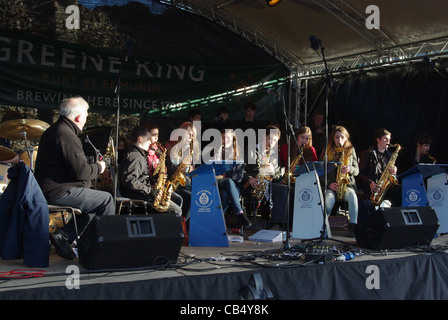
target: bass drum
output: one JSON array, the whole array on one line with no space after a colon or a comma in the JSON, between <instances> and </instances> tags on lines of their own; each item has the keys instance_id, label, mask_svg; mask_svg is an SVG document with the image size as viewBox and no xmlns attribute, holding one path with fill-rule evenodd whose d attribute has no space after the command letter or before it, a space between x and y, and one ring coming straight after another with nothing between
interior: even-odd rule
<instances>
[{"instance_id":1,"label":"bass drum","mask_svg":"<svg viewBox=\"0 0 448 320\"><path fill-rule=\"evenodd\" d=\"M30 154L26 149L20 152L19 157L26 165L32 169L34 169L37 156L38 148L37 144L36 146L31 147L33 148L32 154L33 162L33 167L31 167L31 161Z\"/></svg>"}]
</instances>

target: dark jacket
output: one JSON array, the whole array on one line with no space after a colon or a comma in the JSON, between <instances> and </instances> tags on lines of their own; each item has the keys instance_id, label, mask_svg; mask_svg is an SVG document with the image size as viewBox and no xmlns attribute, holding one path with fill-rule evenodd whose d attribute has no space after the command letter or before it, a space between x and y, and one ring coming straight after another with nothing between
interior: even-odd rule
<instances>
[{"instance_id":1,"label":"dark jacket","mask_svg":"<svg viewBox=\"0 0 448 320\"><path fill-rule=\"evenodd\" d=\"M403 148L397 159L397 166L400 170L400 173L403 173L408 170L419 164L429 164L434 163L434 159L432 159L427 155L421 155L421 156L418 162L416 159L416 147L411 147L413 148Z\"/></svg>"},{"instance_id":2,"label":"dark jacket","mask_svg":"<svg viewBox=\"0 0 448 320\"><path fill-rule=\"evenodd\" d=\"M3 259L13 259L24 258L24 264L33 267L48 267L49 263L49 212L47 202L38 185L30 168L22 162L8 169L8 177L10 181L5 191L0 199L0 252Z\"/></svg>"},{"instance_id":3,"label":"dark jacket","mask_svg":"<svg viewBox=\"0 0 448 320\"><path fill-rule=\"evenodd\" d=\"M369 195L371 194L370 187L371 182L379 183L378 182L392 155L392 154L389 150L385 150L384 157L379 157L378 151L376 145L362 152L360 157L359 166L359 173L356 179L357 184L358 188L364 191L364 194Z\"/></svg>"},{"instance_id":4,"label":"dark jacket","mask_svg":"<svg viewBox=\"0 0 448 320\"><path fill-rule=\"evenodd\" d=\"M119 186L121 195L130 198L150 201L153 199L153 195L151 185L151 178L149 172L149 168L147 160L147 156L148 152L134 145L126 154L123 159L119 169Z\"/></svg>"},{"instance_id":5,"label":"dark jacket","mask_svg":"<svg viewBox=\"0 0 448 320\"><path fill-rule=\"evenodd\" d=\"M89 164L84 152L82 143L78 136L81 134L81 130L71 120L64 116L61 116L56 123L52 125L45 131L41 137L39 145L39 150L36 161L35 174L37 180L47 200L51 203L51 199L57 199L62 195L71 187L84 187L89 188L91 185L91 181L97 178L101 171L101 166L97 163Z\"/></svg>"}]
</instances>

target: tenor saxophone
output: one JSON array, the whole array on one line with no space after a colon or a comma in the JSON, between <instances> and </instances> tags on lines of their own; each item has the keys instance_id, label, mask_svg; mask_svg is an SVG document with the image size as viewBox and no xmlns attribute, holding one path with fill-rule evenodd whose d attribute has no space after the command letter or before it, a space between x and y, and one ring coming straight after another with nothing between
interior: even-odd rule
<instances>
[{"instance_id":1,"label":"tenor saxophone","mask_svg":"<svg viewBox=\"0 0 448 320\"><path fill-rule=\"evenodd\" d=\"M387 165L382 174L378 183L378 187L376 191L371 196L370 200L373 205L378 206L381 204L384 199L385 194L392 185L398 185L398 180L396 176L390 173L389 168L394 166L396 160L398 156L399 151L401 150L401 146L398 144L396 144L391 146L396 148L395 149Z\"/></svg>"},{"instance_id":2,"label":"tenor saxophone","mask_svg":"<svg viewBox=\"0 0 448 320\"><path fill-rule=\"evenodd\" d=\"M342 148L342 164L338 167L337 172L336 183L337 181L338 187L336 193L336 199L339 201L343 201L347 186L349 182L349 174L347 173L343 174L342 171L342 167L348 165L349 163L349 157L347 153L346 149Z\"/></svg>"},{"instance_id":3,"label":"tenor saxophone","mask_svg":"<svg viewBox=\"0 0 448 320\"><path fill-rule=\"evenodd\" d=\"M171 194L177 189L179 185L185 186L187 182L186 177L184 173L186 167L191 161L193 150L194 149L190 148L190 154L184 158L177 168L171 179L159 187L159 192L154 201L153 206L157 211L161 212L165 212L168 208L170 204Z\"/></svg>"},{"instance_id":4,"label":"tenor saxophone","mask_svg":"<svg viewBox=\"0 0 448 320\"><path fill-rule=\"evenodd\" d=\"M256 177L258 181L258 187L251 190L251 196L255 199L259 201L262 200L263 197L266 191L269 184L272 181L272 177L264 172L263 168L267 166L269 164L270 152L269 150L264 158L260 153L259 155L259 159L257 159L258 165L258 173Z\"/></svg>"},{"instance_id":5,"label":"tenor saxophone","mask_svg":"<svg viewBox=\"0 0 448 320\"><path fill-rule=\"evenodd\" d=\"M156 143L158 147L162 152L161 157L160 155L159 161L155 169L154 170L153 175L159 174L158 179L154 187L159 190L162 189L166 182L166 159L167 149L157 142L158 143Z\"/></svg>"}]
</instances>

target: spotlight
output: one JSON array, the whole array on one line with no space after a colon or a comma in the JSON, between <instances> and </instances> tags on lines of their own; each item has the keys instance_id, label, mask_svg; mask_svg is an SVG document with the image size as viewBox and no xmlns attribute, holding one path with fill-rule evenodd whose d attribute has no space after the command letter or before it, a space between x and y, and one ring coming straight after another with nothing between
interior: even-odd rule
<instances>
[{"instance_id":1,"label":"spotlight","mask_svg":"<svg viewBox=\"0 0 448 320\"><path fill-rule=\"evenodd\" d=\"M281 0L266 0L267 3L269 7L272 7L280 3Z\"/></svg>"}]
</instances>

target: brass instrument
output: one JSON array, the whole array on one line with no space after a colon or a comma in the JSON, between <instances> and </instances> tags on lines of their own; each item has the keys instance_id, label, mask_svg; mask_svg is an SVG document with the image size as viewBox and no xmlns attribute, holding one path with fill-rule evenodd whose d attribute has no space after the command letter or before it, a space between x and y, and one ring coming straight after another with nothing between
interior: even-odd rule
<instances>
[{"instance_id":1,"label":"brass instrument","mask_svg":"<svg viewBox=\"0 0 448 320\"><path fill-rule=\"evenodd\" d=\"M158 188L159 192L154 201L153 205L156 210L160 212L164 212L168 209L170 202L172 192L176 190L179 185L185 186L187 182L186 177L184 173L186 167L190 162L192 157L193 149L190 145L190 154L182 160L172 177L166 184L164 179L163 182L165 183ZM165 153L166 155L166 148Z\"/></svg>"},{"instance_id":2,"label":"brass instrument","mask_svg":"<svg viewBox=\"0 0 448 320\"><path fill-rule=\"evenodd\" d=\"M112 138L111 136L106 150L106 154L103 156L110 165L114 165L115 163L115 153L114 142Z\"/></svg>"},{"instance_id":3,"label":"brass instrument","mask_svg":"<svg viewBox=\"0 0 448 320\"><path fill-rule=\"evenodd\" d=\"M437 160L436 158L432 156L428 153L427 152L427 156L432 162L432 164L436 164Z\"/></svg>"},{"instance_id":4,"label":"brass instrument","mask_svg":"<svg viewBox=\"0 0 448 320\"><path fill-rule=\"evenodd\" d=\"M272 177L264 172L263 168L269 165L270 151L268 151L265 158L260 153L259 155L259 159L257 159L258 165L259 170L257 175L256 178L258 181L258 187L251 190L251 196L255 199L259 201L262 200L262 199L269 184L272 180Z\"/></svg>"},{"instance_id":5,"label":"brass instrument","mask_svg":"<svg viewBox=\"0 0 448 320\"><path fill-rule=\"evenodd\" d=\"M396 176L390 173L389 168L393 166L398 156L399 151L401 150L401 146L398 144L396 144L391 146L396 148L395 149L387 165L382 174L378 183L378 189L372 195L370 199L373 205L378 206L381 204L387 191L392 185L398 185L398 180Z\"/></svg>"},{"instance_id":6,"label":"brass instrument","mask_svg":"<svg viewBox=\"0 0 448 320\"><path fill-rule=\"evenodd\" d=\"M338 167L336 181L338 185L338 188L336 192L336 197L337 201L342 201L344 197L346 190L346 188L349 182L349 176L348 172L344 174L342 172L342 167L348 165L349 165L349 155L348 157L347 152L344 148L340 148L342 149L342 164Z\"/></svg>"},{"instance_id":7,"label":"brass instrument","mask_svg":"<svg viewBox=\"0 0 448 320\"><path fill-rule=\"evenodd\" d=\"M162 153L160 157L157 165L155 169L154 170L153 175L155 175L159 174L157 181L154 187L155 188L160 190L164 187L166 180L166 159L167 149L162 146L158 141L156 144L161 151Z\"/></svg>"},{"instance_id":8,"label":"brass instrument","mask_svg":"<svg viewBox=\"0 0 448 320\"><path fill-rule=\"evenodd\" d=\"M296 156L290 164L289 171L290 181L291 183L295 183L295 178L293 175L294 168L299 164L299 160L300 161L302 156L300 152L299 155ZM288 173L289 172L285 172L284 176L282 180L282 183L285 184L287 183Z\"/></svg>"}]
</instances>

